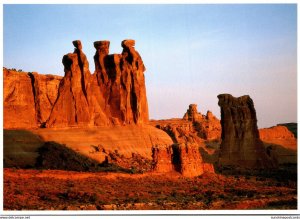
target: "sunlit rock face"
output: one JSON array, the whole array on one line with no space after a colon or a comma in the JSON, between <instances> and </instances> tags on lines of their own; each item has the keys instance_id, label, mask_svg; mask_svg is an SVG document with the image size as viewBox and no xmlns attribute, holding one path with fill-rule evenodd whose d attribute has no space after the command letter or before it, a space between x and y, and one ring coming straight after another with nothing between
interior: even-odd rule
<instances>
[{"instance_id":1,"label":"sunlit rock face","mask_svg":"<svg viewBox=\"0 0 300 219\"><path fill-rule=\"evenodd\" d=\"M112 123L127 124L140 124L147 123L149 119L147 98L146 95L145 79L144 72L146 70L141 57L134 47L135 45L135 40L124 40L121 44L123 48L122 54L117 54L109 55L109 49L110 41L98 41L94 42L94 46L96 49L96 53L94 57L96 71L93 80L94 87L99 86L100 93L103 94L104 102L104 108L107 115L109 116Z\"/></svg>"},{"instance_id":2,"label":"sunlit rock face","mask_svg":"<svg viewBox=\"0 0 300 219\"><path fill-rule=\"evenodd\" d=\"M4 82L3 91L4 127L5 129L24 128L34 128L42 126L48 118L57 97L59 84L62 77L51 75L40 75L35 72L18 72L14 70L3 68L3 78Z\"/></svg>"},{"instance_id":3,"label":"sunlit rock face","mask_svg":"<svg viewBox=\"0 0 300 219\"><path fill-rule=\"evenodd\" d=\"M148 123L149 117L144 74L145 68L141 57L135 49L135 40L124 40L121 44L123 50L121 54L109 54L110 41L97 41L93 43L96 50L94 58L95 66L95 73L91 74L89 68L89 63L86 56L83 51L83 47L80 40L74 40L73 44L75 48L73 53L69 53L63 56L62 62L65 74L63 77L48 75L40 75L36 73L26 73L3 69L4 79L4 128L11 128L57 127L82 127L103 126L133 124L143 124Z\"/></svg>"}]
</instances>

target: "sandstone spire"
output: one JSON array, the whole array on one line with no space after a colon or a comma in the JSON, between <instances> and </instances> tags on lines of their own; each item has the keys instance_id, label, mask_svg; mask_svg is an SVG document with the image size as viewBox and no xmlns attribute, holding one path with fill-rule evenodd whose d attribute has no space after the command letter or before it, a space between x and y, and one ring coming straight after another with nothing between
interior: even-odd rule
<instances>
[{"instance_id":1,"label":"sandstone spire","mask_svg":"<svg viewBox=\"0 0 300 219\"><path fill-rule=\"evenodd\" d=\"M104 96L105 102L105 107L112 119L113 123L129 124L134 123L139 124L148 122L148 109L146 93L144 73L145 69L143 62L139 54L134 48L135 40L124 40L122 43L123 50L122 54L117 54L109 55L109 41L97 41L93 43L96 49L96 53L94 57L97 80L100 89Z\"/></svg>"},{"instance_id":2,"label":"sandstone spire","mask_svg":"<svg viewBox=\"0 0 300 219\"><path fill-rule=\"evenodd\" d=\"M47 124L48 127L56 127L79 126L88 125L90 121L89 105L87 95L87 89L89 81L90 75L89 69L89 65L85 55L82 51L81 41L77 40L72 42L75 47L74 53L70 53L64 56L62 60L64 67L65 75L61 81L58 92L58 96L56 101L54 105Z\"/></svg>"},{"instance_id":3,"label":"sandstone spire","mask_svg":"<svg viewBox=\"0 0 300 219\"><path fill-rule=\"evenodd\" d=\"M59 127L88 126L102 126L132 124L141 124L148 123L149 118L144 74L145 68L142 60L139 54L134 48L135 44L135 40L124 40L121 44L123 50L121 54L109 54L110 41L98 41L94 42L96 53L94 57L95 67L95 73L91 74L89 68L89 63L82 49L82 44L80 40L73 41L74 48L74 52L64 55L62 60L65 74L63 78L52 76L43 76L33 73L24 74L4 69L5 80L4 81L4 95L5 93L4 109L5 113L4 118L6 128L33 127ZM23 119L15 119L17 115ZM25 111L26 117L18 115L22 115ZM19 78L22 82L18 82Z\"/></svg>"},{"instance_id":4,"label":"sandstone spire","mask_svg":"<svg viewBox=\"0 0 300 219\"><path fill-rule=\"evenodd\" d=\"M229 94L218 95L219 101L218 103L221 108L222 142L220 148L219 165L224 166L232 166L244 168L253 168L260 169L274 166L271 160L266 153L262 142L259 138L259 134L257 126L257 122L256 113L252 99L247 95L236 98Z\"/></svg>"}]
</instances>

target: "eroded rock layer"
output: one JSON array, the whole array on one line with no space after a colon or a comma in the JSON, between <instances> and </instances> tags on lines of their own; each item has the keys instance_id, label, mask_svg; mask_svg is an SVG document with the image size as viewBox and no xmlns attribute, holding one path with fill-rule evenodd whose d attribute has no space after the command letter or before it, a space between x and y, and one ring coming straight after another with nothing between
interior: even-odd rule
<instances>
[{"instance_id":1,"label":"eroded rock layer","mask_svg":"<svg viewBox=\"0 0 300 219\"><path fill-rule=\"evenodd\" d=\"M221 109L222 140L220 148L219 161L219 166L232 166L244 168L257 168L257 169L273 167L273 163L266 153L262 141L260 140L257 125L256 113L252 99L247 95L236 98L229 94L218 95L219 101L218 103Z\"/></svg>"},{"instance_id":2,"label":"eroded rock layer","mask_svg":"<svg viewBox=\"0 0 300 219\"><path fill-rule=\"evenodd\" d=\"M213 164L208 163L204 163L197 144L187 143L181 143L179 144L174 144L171 146L156 146L152 148L153 170L159 172L166 172L175 171L180 173L186 177L193 177L201 175L205 172L214 173L214 169Z\"/></svg>"},{"instance_id":3,"label":"eroded rock layer","mask_svg":"<svg viewBox=\"0 0 300 219\"><path fill-rule=\"evenodd\" d=\"M175 169L179 172L184 176L188 177L192 177L202 175L204 171L203 168L203 161L199 151L199 148L197 144L182 143L177 145L176 144L173 148L174 152L174 159Z\"/></svg>"},{"instance_id":4,"label":"eroded rock layer","mask_svg":"<svg viewBox=\"0 0 300 219\"><path fill-rule=\"evenodd\" d=\"M152 156L153 166L153 170L159 172L169 172L173 170L174 170L172 159L173 153L172 147L171 145L169 146L154 146L152 149Z\"/></svg>"},{"instance_id":5,"label":"eroded rock layer","mask_svg":"<svg viewBox=\"0 0 300 219\"><path fill-rule=\"evenodd\" d=\"M260 129L259 132L260 138L263 142L271 144L283 146L285 148L297 151L297 140L292 132L286 127L281 125L278 125L273 127Z\"/></svg>"},{"instance_id":6,"label":"eroded rock layer","mask_svg":"<svg viewBox=\"0 0 300 219\"><path fill-rule=\"evenodd\" d=\"M134 48L135 44L135 40L124 40L122 43L123 50L122 54L109 55L109 41L96 41L94 45L96 49L96 53L94 57L95 65L95 73L91 74L89 70L89 63L82 49L81 41L77 40L72 42L75 48L73 53L66 54L62 60L64 67L65 74L63 78L56 76L46 76L35 73L23 73L4 69L4 128L20 128L53 127L57 128L64 127L86 127L131 124L144 124L148 122L148 108L146 94L145 79L144 75L145 67L140 55Z\"/></svg>"},{"instance_id":7,"label":"eroded rock layer","mask_svg":"<svg viewBox=\"0 0 300 219\"><path fill-rule=\"evenodd\" d=\"M184 115L182 119L155 120L153 120L149 123L158 128L163 130L169 134L172 138L175 143L200 143L206 140L217 140L221 138L221 127L220 120L215 117L210 111L207 111L206 115L201 114L197 109L197 104L190 104L189 108Z\"/></svg>"},{"instance_id":8,"label":"eroded rock layer","mask_svg":"<svg viewBox=\"0 0 300 219\"><path fill-rule=\"evenodd\" d=\"M73 41L75 48L74 53L70 53L64 56L62 62L64 66L65 75L62 80L59 87L58 96L46 125L49 127L65 127L81 125L84 126L88 126L90 123L90 119L89 106L87 94L88 82L90 75L88 63L86 57L82 51L82 47L80 41Z\"/></svg>"},{"instance_id":9,"label":"eroded rock layer","mask_svg":"<svg viewBox=\"0 0 300 219\"><path fill-rule=\"evenodd\" d=\"M58 93L58 88L61 78L60 76L48 75L40 75L36 73L31 73L19 72L3 68L4 90L3 98L4 112L4 128L8 129L15 128L33 128L44 125L50 114Z\"/></svg>"}]
</instances>

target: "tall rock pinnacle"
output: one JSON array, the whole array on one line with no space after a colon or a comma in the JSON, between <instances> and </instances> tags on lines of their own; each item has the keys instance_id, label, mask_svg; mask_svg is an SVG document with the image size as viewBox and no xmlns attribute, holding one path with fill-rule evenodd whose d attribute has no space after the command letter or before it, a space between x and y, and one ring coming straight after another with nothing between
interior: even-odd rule
<instances>
[{"instance_id":1,"label":"tall rock pinnacle","mask_svg":"<svg viewBox=\"0 0 300 219\"><path fill-rule=\"evenodd\" d=\"M110 41L97 41L93 43L96 50L94 58L95 66L95 73L91 74L89 70L89 64L85 55L82 50L82 43L78 40L74 40L73 44L75 48L73 53L70 53L64 56L62 61L64 66L65 75L61 81L59 88L57 97L46 125L48 127L88 126L134 124L140 124L147 123L149 118L144 75L145 68L142 60L139 54L134 48L135 40L124 40L122 43L123 50L122 54L109 54Z\"/></svg>"},{"instance_id":2,"label":"tall rock pinnacle","mask_svg":"<svg viewBox=\"0 0 300 219\"><path fill-rule=\"evenodd\" d=\"M56 101L54 105L47 124L48 127L55 127L80 126L85 126L89 124L90 120L89 105L87 97L87 88L90 75L89 69L89 65L87 59L85 55L82 51L81 41L77 40L72 42L75 47L74 53L70 53L64 56L63 57L62 62L64 66L65 75L61 81L58 92L58 96Z\"/></svg>"},{"instance_id":3,"label":"tall rock pinnacle","mask_svg":"<svg viewBox=\"0 0 300 219\"><path fill-rule=\"evenodd\" d=\"M221 108L222 142L220 148L219 165L224 166L232 166L244 168L251 168L260 169L273 167L273 163L266 153L262 142L259 138L259 134L257 126L257 122L256 113L252 99L247 95L236 98L229 94L218 95L219 101L218 103Z\"/></svg>"},{"instance_id":4,"label":"tall rock pinnacle","mask_svg":"<svg viewBox=\"0 0 300 219\"><path fill-rule=\"evenodd\" d=\"M139 54L134 48L135 40L124 40L122 43L123 50L122 54L117 54L109 55L109 41L97 41L93 43L96 49L96 53L94 57L97 82L100 88L101 93L103 93L105 101L105 107L112 119L113 123L129 124L134 123L139 124L148 122L149 117L148 113L148 109L144 74L145 68L142 60Z\"/></svg>"}]
</instances>

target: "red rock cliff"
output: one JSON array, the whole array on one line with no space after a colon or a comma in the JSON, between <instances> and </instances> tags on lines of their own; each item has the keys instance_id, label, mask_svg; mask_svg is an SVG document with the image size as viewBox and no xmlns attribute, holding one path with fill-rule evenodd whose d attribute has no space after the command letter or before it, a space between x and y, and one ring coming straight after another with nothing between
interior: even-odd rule
<instances>
[{"instance_id":1,"label":"red rock cliff","mask_svg":"<svg viewBox=\"0 0 300 219\"><path fill-rule=\"evenodd\" d=\"M5 69L3 69L4 87L4 99L3 103L4 107L4 128L8 129L17 128L33 128L43 126L48 118L57 96L59 83L62 77L50 75L40 75L36 73L28 73Z\"/></svg>"},{"instance_id":2,"label":"red rock cliff","mask_svg":"<svg viewBox=\"0 0 300 219\"><path fill-rule=\"evenodd\" d=\"M120 124L142 124L147 123L149 118L144 74L145 68L142 60L139 54L134 48L135 44L135 40L124 40L122 43L123 50L122 54L117 54L109 55L109 41L98 41L94 43L96 49L96 53L94 57L95 65L95 73L91 74L89 70L89 63L82 49L81 41L77 40L72 42L75 48L73 53L66 54L62 60L64 67L65 74L63 78L54 76L46 76L35 73L23 73L15 72L4 69L4 128L58 127L71 127L106 126Z\"/></svg>"}]
</instances>

